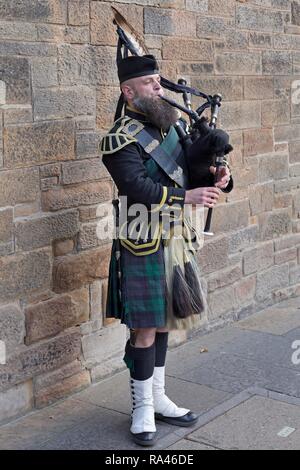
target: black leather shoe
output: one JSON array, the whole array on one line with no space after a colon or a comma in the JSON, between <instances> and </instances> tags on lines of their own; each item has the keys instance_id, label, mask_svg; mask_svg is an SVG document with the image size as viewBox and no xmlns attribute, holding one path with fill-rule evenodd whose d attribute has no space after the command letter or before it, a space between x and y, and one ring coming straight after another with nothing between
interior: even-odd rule
<instances>
[{"instance_id":1,"label":"black leather shoe","mask_svg":"<svg viewBox=\"0 0 300 470\"><path fill-rule=\"evenodd\" d=\"M191 426L196 423L199 417L199 416L194 413L190 411L188 413L183 416L179 417L166 417L161 414L157 413L155 413L155 418L162 421L166 422L166 423L178 426L187 427Z\"/></svg>"},{"instance_id":2,"label":"black leather shoe","mask_svg":"<svg viewBox=\"0 0 300 470\"><path fill-rule=\"evenodd\" d=\"M141 433L135 434L131 433L132 438L135 443L141 446L151 446L155 444L156 440L156 433L154 432L143 432Z\"/></svg>"}]
</instances>

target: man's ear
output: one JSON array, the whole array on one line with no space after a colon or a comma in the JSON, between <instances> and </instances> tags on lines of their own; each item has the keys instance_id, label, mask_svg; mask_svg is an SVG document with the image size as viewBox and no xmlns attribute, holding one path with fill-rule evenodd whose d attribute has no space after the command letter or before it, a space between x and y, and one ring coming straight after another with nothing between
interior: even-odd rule
<instances>
[{"instance_id":1,"label":"man's ear","mask_svg":"<svg viewBox=\"0 0 300 470\"><path fill-rule=\"evenodd\" d=\"M134 97L134 92L132 88L128 85L123 85L121 88L122 91L126 99L132 100Z\"/></svg>"}]
</instances>

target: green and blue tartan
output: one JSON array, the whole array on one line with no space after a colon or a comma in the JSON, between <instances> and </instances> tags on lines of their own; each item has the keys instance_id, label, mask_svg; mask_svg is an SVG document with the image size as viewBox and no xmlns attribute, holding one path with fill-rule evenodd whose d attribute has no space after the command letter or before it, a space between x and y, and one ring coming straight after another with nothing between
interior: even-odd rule
<instances>
[{"instance_id":1,"label":"green and blue tartan","mask_svg":"<svg viewBox=\"0 0 300 470\"><path fill-rule=\"evenodd\" d=\"M112 248L109 275L108 292L106 310L106 317L112 317L120 319L121 323L125 324L130 328L157 328L166 326L167 316L167 291L164 260L164 249L162 241L158 250L150 255L140 256L136 256L121 245L117 245L118 241L114 240ZM147 169L148 176L155 182L159 182L164 185L174 186L174 182L164 173L152 158L144 162ZM115 254L117 246L121 253L121 282L118 277L118 268ZM165 148L166 151L174 151L173 147ZM121 299L119 293L121 286Z\"/></svg>"}]
</instances>

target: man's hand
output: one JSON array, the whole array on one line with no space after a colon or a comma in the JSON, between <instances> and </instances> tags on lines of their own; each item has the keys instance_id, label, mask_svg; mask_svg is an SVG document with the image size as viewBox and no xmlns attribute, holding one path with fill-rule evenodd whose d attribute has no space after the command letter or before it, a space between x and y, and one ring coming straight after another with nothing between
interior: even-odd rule
<instances>
[{"instance_id":1,"label":"man's hand","mask_svg":"<svg viewBox=\"0 0 300 470\"><path fill-rule=\"evenodd\" d=\"M218 182L214 185L218 188L222 189L226 189L230 180L231 174L229 168L226 166L221 166L219 170L219 175ZM210 172L214 174L216 173L216 168L212 166L210 168Z\"/></svg>"},{"instance_id":2,"label":"man's hand","mask_svg":"<svg viewBox=\"0 0 300 470\"><path fill-rule=\"evenodd\" d=\"M216 204L219 198L220 194L220 190L215 187L201 187L190 190L187 190L185 194L185 204L201 204L209 208L213 208Z\"/></svg>"}]
</instances>

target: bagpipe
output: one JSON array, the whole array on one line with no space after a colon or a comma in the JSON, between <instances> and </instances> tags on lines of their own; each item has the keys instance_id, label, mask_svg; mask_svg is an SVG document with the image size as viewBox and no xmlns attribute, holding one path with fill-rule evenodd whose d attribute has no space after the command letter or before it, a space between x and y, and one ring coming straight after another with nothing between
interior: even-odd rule
<instances>
[{"instance_id":1,"label":"bagpipe","mask_svg":"<svg viewBox=\"0 0 300 470\"><path fill-rule=\"evenodd\" d=\"M221 106L222 98L220 94L208 95L196 88L188 86L186 80L182 78L175 83L161 76L161 86L170 91L182 95L183 105L165 96L159 97L189 116L189 122L188 126L183 126L182 121L178 120L174 126L178 134L186 156L186 160L189 173L189 189L200 187L214 186L220 179L221 168L226 165L225 155L233 150L227 133L217 127L218 114ZM114 13L114 24L116 25L118 37L117 62L130 54L141 56L149 53L143 39L125 19L116 8L111 7ZM205 235L213 235L210 230L213 209L209 207L204 231ZM194 112L191 105L191 94L205 100ZM124 104L123 95L121 94L117 107L115 119L121 116ZM211 112L210 120L203 114L208 108ZM210 170L211 166L216 168L214 175Z\"/></svg>"}]
</instances>

